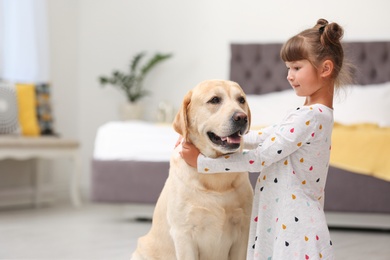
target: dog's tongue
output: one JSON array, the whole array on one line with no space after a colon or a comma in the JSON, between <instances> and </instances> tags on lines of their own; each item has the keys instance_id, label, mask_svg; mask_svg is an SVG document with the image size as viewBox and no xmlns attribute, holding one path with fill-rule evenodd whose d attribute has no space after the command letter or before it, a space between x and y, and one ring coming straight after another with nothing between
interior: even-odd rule
<instances>
[{"instance_id":1,"label":"dog's tongue","mask_svg":"<svg viewBox=\"0 0 390 260\"><path fill-rule=\"evenodd\" d=\"M240 136L232 135L233 136L223 137L221 139L222 141L226 141L231 144L236 143L240 143L241 139Z\"/></svg>"}]
</instances>

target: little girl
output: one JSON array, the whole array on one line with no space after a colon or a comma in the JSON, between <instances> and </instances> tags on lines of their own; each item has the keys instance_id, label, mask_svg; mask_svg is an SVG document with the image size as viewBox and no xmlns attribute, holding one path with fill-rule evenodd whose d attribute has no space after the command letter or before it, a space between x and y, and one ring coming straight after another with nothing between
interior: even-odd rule
<instances>
[{"instance_id":1,"label":"little girl","mask_svg":"<svg viewBox=\"0 0 390 260\"><path fill-rule=\"evenodd\" d=\"M228 157L208 158L200 154L196 147L188 143L183 143L182 156L190 166L197 167L199 172L208 174L224 172L226 168L231 172L247 171L260 173L255 189L247 255L247 259L283 260L334 259L334 253L323 209L324 201L324 191L329 164L333 118L333 102L334 88L350 83L349 65L345 64L343 49L340 40L343 35L343 28L336 23L329 23L324 19L319 19L314 27L303 31L290 39L283 45L280 54L286 65L288 72L287 79L297 95L306 97L305 103L287 115L279 124L257 131L252 131L244 136L244 147L252 150L232 154Z\"/></svg>"}]
</instances>

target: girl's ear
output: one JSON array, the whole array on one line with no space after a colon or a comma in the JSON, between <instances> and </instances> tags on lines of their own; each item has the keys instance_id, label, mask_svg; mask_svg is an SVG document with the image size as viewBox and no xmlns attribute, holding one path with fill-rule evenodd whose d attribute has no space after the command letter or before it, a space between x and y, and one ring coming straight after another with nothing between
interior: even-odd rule
<instances>
[{"instance_id":1,"label":"girl's ear","mask_svg":"<svg viewBox=\"0 0 390 260\"><path fill-rule=\"evenodd\" d=\"M332 61L330 60L325 60L322 64L321 76L323 77L327 77L331 76L333 71L334 65Z\"/></svg>"}]
</instances>

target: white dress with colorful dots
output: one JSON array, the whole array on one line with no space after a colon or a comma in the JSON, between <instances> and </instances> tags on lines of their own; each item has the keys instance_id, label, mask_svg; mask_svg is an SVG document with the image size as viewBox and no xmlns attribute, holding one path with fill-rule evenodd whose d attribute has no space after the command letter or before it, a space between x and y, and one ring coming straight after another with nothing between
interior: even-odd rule
<instances>
[{"instance_id":1,"label":"white dress with colorful dots","mask_svg":"<svg viewBox=\"0 0 390 260\"><path fill-rule=\"evenodd\" d=\"M323 209L324 201L324 189L328 170L333 122L333 110L323 105L316 104L309 106L302 106L287 115L281 123L258 131L252 131L244 137L245 147L250 147L254 149L215 159L207 158L202 155L198 157L198 170L203 173L234 172L248 171L260 173L255 189L254 196L247 259L282 260L295 260L334 259L332 244Z\"/></svg>"}]
</instances>

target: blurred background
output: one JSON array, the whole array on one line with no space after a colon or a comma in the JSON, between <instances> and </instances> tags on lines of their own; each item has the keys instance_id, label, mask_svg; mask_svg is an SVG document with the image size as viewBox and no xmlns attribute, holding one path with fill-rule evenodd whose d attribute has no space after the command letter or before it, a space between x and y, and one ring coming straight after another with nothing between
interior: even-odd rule
<instances>
[{"instance_id":1,"label":"blurred background","mask_svg":"<svg viewBox=\"0 0 390 260\"><path fill-rule=\"evenodd\" d=\"M156 52L172 53L173 57L155 68L145 80L144 85L152 94L142 99L146 110L142 119L149 121L157 121L158 105L162 102L168 103L177 109L185 93L201 81L214 78L229 79L230 43L277 43L285 41L294 34L315 24L319 17L340 23L345 29L344 41L369 41L390 39L390 22L387 15L390 5L387 0L357 1L352 2L331 0L319 4L308 0L288 1L283 0L271 1L255 1L251 0L233 1L189 1L169 0L165 1L109 0L55 0L49 1L38 0L34 1L12 1L16 7L23 9L26 2L37 3L43 18L42 29L36 30L38 39L41 39L38 60L48 60L43 73L51 87L51 98L55 130L61 136L78 140L81 145L82 167L82 188L84 196L88 197L90 164L96 132L99 126L107 122L119 120L119 107L127 98L113 86L101 87L97 77L110 74L114 69L127 70L133 56L142 50L152 54ZM68 166L66 161L53 166L60 186L65 175L62 171ZM19 24L30 24L27 16L21 16L17 18Z\"/></svg>"}]
</instances>

